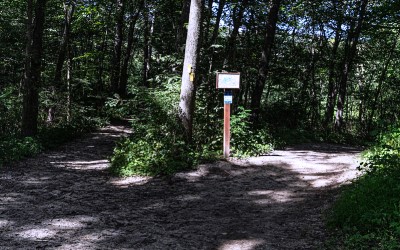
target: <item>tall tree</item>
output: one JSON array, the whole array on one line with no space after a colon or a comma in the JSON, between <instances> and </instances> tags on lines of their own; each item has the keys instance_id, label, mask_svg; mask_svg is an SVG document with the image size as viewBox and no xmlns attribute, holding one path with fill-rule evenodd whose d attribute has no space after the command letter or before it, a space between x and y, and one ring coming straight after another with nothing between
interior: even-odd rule
<instances>
[{"instance_id":1,"label":"tall tree","mask_svg":"<svg viewBox=\"0 0 400 250\"><path fill-rule=\"evenodd\" d=\"M140 0L138 3L137 9L135 12L133 9L133 3L132 5L132 9L130 15L129 21L129 25L127 41L127 45L122 65L121 70L119 87L119 91L118 92L121 97L125 97L127 93L126 94L127 90L128 72L128 68L129 62L131 58L133 48L134 38L135 26L139 16L144 4L144 0Z\"/></svg>"},{"instance_id":2,"label":"tall tree","mask_svg":"<svg viewBox=\"0 0 400 250\"><path fill-rule=\"evenodd\" d=\"M153 14L151 11L151 7L152 5L146 1L145 2L144 21L144 30L143 59L143 66L142 64L143 72L143 77L142 82L143 86L149 86L148 80L149 78L150 67L152 52L151 40L154 22L153 21Z\"/></svg>"},{"instance_id":3,"label":"tall tree","mask_svg":"<svg viewBox=\"0 0 400 250\"><path fill-rule=\"evenodd\" d=\"M334 107L337 95L337 92L335 84L335 70L337 66L337 59L336 59L341 38L341 34L342 18L338 11L337 1L333 0L334 10L336 16L337 16L334 41L332 47L329 63L328 89L326 108L325 110L325 114L324 127L327 128L332 123L334 114Z\"/></svg>"},{"instance_id":4,"label":"tall tree","mask_svg":"<svg viewBox=\"0 0 400 250\"><path fill-rule=\"evenodd\" d=\"M260 113L261 101L262 96L269 69L269 63L271 59L272 55L272 50L274 42L276 30L276 25L278 20L278 16L281 2L281 0L273 0L269 11L266 30L265 40L263 45L259 68L258 75L255 85L253 89L251 103L252 116L254 121L257 121Z\"/></svg>"},{"instance_id":5,"label":"tall tree","mask_svg":"<svg viewBox=\"0 0 400 250\"><path fill-rule=\"evenodd\" d=\"M178 53L181 53L181 48L183 43L186 36L186 32L185 25L188 21L189 16L190 4L191 0L182 0L181 7L181 13L179 23L178 22L176 33L177 33L176 38L176 42L175 46Z\"/></svg>"},{"instance_id":6,"label":"tall tree","mask_svg":"<svg viewBox=\"0 0 400 250\"><path fill-rule=\"evenodd\" d=\"M192 142L193 126L193 120L195 104L196 84L196 76L194 79L190 79L190 73L196 74L200 43L201 16L203 0L191 0L188 29L186 42L184 62L182 73L182 78L179 108L179 117L184 129L186 142L190 144Z\"/></svg>"},{"instance_id":7,"label":"tall tree","mask_svg":"<svg viewBox=\"0 0 400 250\"><path fill-rule=\"evenodd\" d=\"M233 13L233 29L228 40L228 43L226 47L226 53L224 63L224 68L230 69L231 68L236 69L235 64L236 48L237 38L239 34L239 29L242 24L242 21L245 10L247 8L249 1L247 0L243 0L240 5L235 5L235 7Z\"/></svg>"},{"instance_id":8,"label":"tall tree","mask_svg":"<svg viewBox=\"0 0 400 250\"><path fill-rule=\"evenodd\" d=\"M116 4L115 29L114 47L111 64L111 88L113 93L117 93L119 88L119 84L121 64L122 47L123 41L123 34L124 18L125 0L116 0Z\"/></svg>"},{"instance_id":9,"label":"tall tree","mask_svg":"<svg viewBox=\"0 0 400 250\"><path fill-rule=\"evenodd\" d=\"M357 22L353 21L351 22L349 32L345 46L345 54L342 66L340 80L338 84L338 93L337 110L335 122L335 128L340 131L344 124L344 116L343 118L346 97L347 93L347 88L349 75L352 69L355 57L357 53L357 46L361 32L363 23L365 17L368 0L362 0L359 9Z\"/></svg>"},{"instance_id":10,"label":"tall tree","mask_svg":"<svg viewBox=\"0 0 400 250\"><path fill-rule=\"evenodd\" d=\"M22 123L21 132L23 136L32 136L37 134L38 122L39 100L39 90L41 79L42 63L41 65L43 49L42 47L45 17L45 10L46 0L37 0L35 5L33 4L33 0L28 0L27 5L27 29L26 36L27 34L26 56L24 80L23 110L22 113Z\"/></svg>"},{"instance_id":11,"label":"tall tree","mask_svg":"<svg viewBox=\"0 0 400 250\"><path fill-rule=\"evenodd\" d=\"M68 1L68 0L64 2L64 22L63 29L58 56L57 62L56 63L56 67L54 75L53 84L51 87L53 102L54 104L56 101L57 90L61 90L62 76L62 71L66 57L67 52L67 48L69 44L70 34L72 19L76 4L75 1ZM55 116L55 109L54 105L49 107L48 112L47 121L49 124L53 123Z\"/></svg>"}]
</instances>

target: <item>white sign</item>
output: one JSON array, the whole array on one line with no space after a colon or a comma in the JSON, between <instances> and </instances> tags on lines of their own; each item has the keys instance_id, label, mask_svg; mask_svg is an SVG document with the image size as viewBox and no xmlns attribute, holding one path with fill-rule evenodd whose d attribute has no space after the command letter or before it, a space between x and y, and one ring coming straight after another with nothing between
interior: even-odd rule
<instances>
[{"instance_id":1,"label":"white sign","mask_svg":"<svg viewBox=\"0 0 400 250\"><path fill-rule=\"evenodd\" d=\"M225 72L221 73L217 73L217 88L220 89L239 89L240 85L240 73L232 73Z\"/></svg>"},{"instance_id":2,"label":"white sign","mask_svg":"<svg viewBox=\"0 0 400 250\"><path fill-rule=\"evenodd\" d=\"M224 98L224 103L227 104L231 104L233 100L233 96L231 95L225 95Z\"/></svg>"}]
</instances>

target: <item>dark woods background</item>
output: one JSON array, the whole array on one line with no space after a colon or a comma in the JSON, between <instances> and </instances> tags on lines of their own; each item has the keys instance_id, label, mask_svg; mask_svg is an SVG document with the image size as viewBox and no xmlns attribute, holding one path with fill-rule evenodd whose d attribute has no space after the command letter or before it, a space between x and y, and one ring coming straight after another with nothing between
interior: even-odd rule
<instances>
[{"instance_id":1,"label":"dark woods background","mask_svg":"<svg viewBox=\"0 0 400 250\"><path fill-rule=\"evenodd\" d=\"M338 1L334 0L300 1L273 0L269 1L197 0L202 6L199 60L196 70L196 98L193 136L199 144L212 144L220 139L222 92L215 89L215 72L219 70L238 71L242 74L241 90L234 93L234 114L241 116L236 137L261 130L268 134L270 141L287 140L306 137L311 133L313 138L341 141L368 137L371 131L383 128L398 121L400 101L399 41L400 27L400 3L394 0L376 1L369 0ZM26 1L0 1L0 89L0 137L18 136L35 136L52 128L73 126L75 129L100 123L103 119L132 118L138 123L133 127L149 124L151 120L171 120L171 124L176 122L190 6L190 0L167 0L63 1L30 0ZM182 130L174 129L171 133L178 137ZM168 131L175 125L165 125Z\"/></svg>"}]
</instances>

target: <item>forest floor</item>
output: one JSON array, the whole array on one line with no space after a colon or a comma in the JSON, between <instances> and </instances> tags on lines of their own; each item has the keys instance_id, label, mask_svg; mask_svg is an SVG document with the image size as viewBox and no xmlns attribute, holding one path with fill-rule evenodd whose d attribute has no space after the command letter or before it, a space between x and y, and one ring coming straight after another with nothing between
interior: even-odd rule
<instances>
[{"instance_id":1,"label":"forest floor","mask_svg":"<svg viewBox=\"0 0 400 250\"><path fill-rule=\"evenodd\" d=\"M130 132L121 126L111 126L31 159L0 168L0 249L224 249L320 249L328 234L324 225L324 217L327 210L339 193L339 187L355 177L359 148L326 144L305 144L273 152L269 155L242 160L223 161L202 165L196 170L177 174L170 178L149 178L141 177L117 178L110 175L107 170L115 141Z\"/></svg>"}]
</instances>

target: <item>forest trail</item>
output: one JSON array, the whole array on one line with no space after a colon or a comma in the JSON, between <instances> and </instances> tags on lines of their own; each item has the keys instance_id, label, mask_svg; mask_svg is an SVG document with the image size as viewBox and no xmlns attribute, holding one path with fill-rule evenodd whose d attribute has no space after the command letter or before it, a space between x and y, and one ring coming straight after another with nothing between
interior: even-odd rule
<instances>
[{"instance_id":1,"label":"forest trail","mask_svg":"<svg viewBox=\"0 0 400 250\"><path fill-rule=\"evenodd\" d=\"M355 148L325 144L306 144L274 152L267 156L202 165L195 171L180 173L169 179L132 177L123 179L110 176L107 171L108 160L116 140L129 132L124 127L110 126L86 137L69 143L55 150L0 169L0 249L217 249L221 250L234 249L318 249L326 237L323 220L324 213L333 201L340 185L355 177L359 150Z\"/></svg>"}]
</instances>

